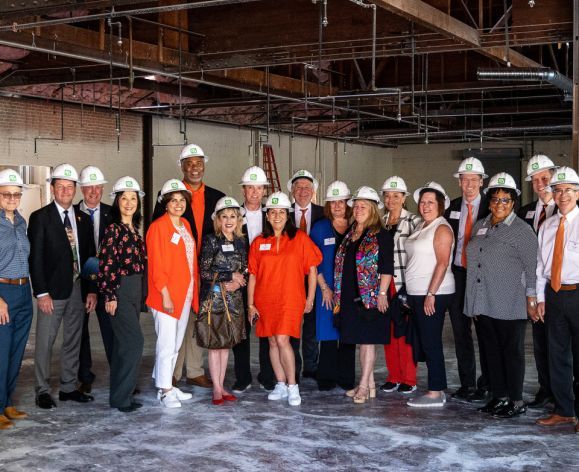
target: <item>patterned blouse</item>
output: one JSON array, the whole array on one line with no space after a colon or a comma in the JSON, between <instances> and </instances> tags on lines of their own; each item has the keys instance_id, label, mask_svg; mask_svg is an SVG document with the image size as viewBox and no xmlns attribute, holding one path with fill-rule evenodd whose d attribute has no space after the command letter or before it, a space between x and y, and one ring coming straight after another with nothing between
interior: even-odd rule
<instances>
[{"instance_id":1,"label":"patterned blouse","mask_svg":"<svg viewBox=\"0 0 579 472\"><path fill-rule=\"evenodd\" d=\"M131 230L128 225L113 223L105 229L105 231L99 254L99 265L98 284L100 292L105 298L106 302L116 300L122 276L144 273L146 257L144 241L139 233Z\"/></svg>"}]
</instances>

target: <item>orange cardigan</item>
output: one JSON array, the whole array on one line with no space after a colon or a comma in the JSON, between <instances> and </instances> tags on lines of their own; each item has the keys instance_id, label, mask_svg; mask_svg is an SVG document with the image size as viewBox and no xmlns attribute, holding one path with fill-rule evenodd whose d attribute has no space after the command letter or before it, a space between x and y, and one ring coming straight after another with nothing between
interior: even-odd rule
<instances>
[{"instance_id":1,"label":"orange cardigan","mask_svg":"<svg viewBox=\"0 0 579 472\"><path fill-rule=\"evenodd\" d=\"M177 244L171 242L173 235L178 234L167 213L150 224L146 237L146 241L148 260L148 293L146 304L150 307L158 311L164 312L163 307L161 289L166 286L169 292L174 305L174 313L169 316L180 319L191 278L184 241L180 238ZM194 292L192 305L193 310L197 313L199 304L198 279L198 262L195 250L194 253ZM191 235L191 229L189 223L185 218L180 219Z\"/></svg>"}]
</instances>

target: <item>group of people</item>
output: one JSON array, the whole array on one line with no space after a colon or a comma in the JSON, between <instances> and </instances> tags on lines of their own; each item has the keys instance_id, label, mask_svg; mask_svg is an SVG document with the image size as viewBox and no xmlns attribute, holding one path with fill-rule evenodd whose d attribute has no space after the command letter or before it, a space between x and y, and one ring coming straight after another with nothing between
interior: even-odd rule
<instances>
[{"instance_id":1,"label":"group of people","mask_svg":"<svg viewBox=\"0 0 579 472\"><path fill-rule=\"evenodd\" d=\"M178 387L186 363L186 383L212 389L214 406L233 401L252 384L249 335L253 326L259 339L259 382L268 392L268 399L300 405L300 377L316 379L320 391L341 387L353 402L361 405L376 396L376 345L383 345L388 375L379 390L409 395L417 390L417 362L427 363L427 392L408 398L407 405L419 409L445 406L447 382L443 349L443 324L448 310L454 337L460 386L452 396L458 400L485 403L478 410L498 418L513 418L528 408L555 404L551 414L537 421L540 425L577 424L574 387L575 352L579 353L579 323L575 311L579 298L579 178L573 168L557 166L544 154L531 157L526 175L539 199L515 212L521 191L508 173L495 174L483 191L485 172L478 158L463 159L456 174L462 195L451 202L442 185L431 181L412 192L419 211L416 215L406 210L405 199L411 194L400 176L386 178L380 193L365 185L352 192L342 180L329 184L322 207L314 203L319 181L307 170L298 170L287 183L288 193L272 192L263 203L269 181L260 166L249 167L241 178L243 204L202 182L208 158L198 144L183 148L178 163L184 178L167 180L158 194L151 224L142 237L141 189L134 177L121 177L113 186L111 206L101 202L105 177L97 167L87 166L79 174L70 163L54 167L50 180L53 202L31 214L28 226L17 210L24 186L20 175L11 169L0 172L0 429L8 428L27 414L14 407L12 398L31 324L33 295L38 305L34 361L36 405L47 410L57 406L50 392L51 353L62 323L59 401L90 402L93 379L88 314L96 311L110 372L110 406L127 413L143 406L135 397L144 341L139 319L141 311L151 311L157 336L155 365L152 373L160 405L176 409L193 396ZM526 404L522 396L525 365L524 344L527 319L533 321L533 342L540 387L533 401ZM230 391L224 386L229 349L233 348L235 381ZM477 333L481 372L477 380L472 325ZM356 382L355 359L358 344L361 376ZM207 349L210 380L203 371L203 353ZM80 203L73 205L77 184L84 196Z\"/></svg>"}]
</instances>

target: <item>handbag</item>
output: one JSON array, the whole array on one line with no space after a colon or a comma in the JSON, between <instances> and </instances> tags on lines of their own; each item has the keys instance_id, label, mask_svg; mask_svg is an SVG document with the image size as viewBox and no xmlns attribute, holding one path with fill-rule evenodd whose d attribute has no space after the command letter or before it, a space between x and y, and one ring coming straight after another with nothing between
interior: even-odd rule
<instances>
[{"instance_id":1,"label":"handbag","mask_svg":"<svg viewBox=\"0 0 579 472\"><path fill-rule=\"evenodd\" d=\"M230 308L227 302L224 285L216 282L217 276L216 272L211 285L211 288L203 300L198 314L195 320L195 336L200 347L210 349L230 349L244 339L244 335L243 329L239 329L232 317ZM220 290L215 290L217 286Z\"/></svg>"}]
</instances>

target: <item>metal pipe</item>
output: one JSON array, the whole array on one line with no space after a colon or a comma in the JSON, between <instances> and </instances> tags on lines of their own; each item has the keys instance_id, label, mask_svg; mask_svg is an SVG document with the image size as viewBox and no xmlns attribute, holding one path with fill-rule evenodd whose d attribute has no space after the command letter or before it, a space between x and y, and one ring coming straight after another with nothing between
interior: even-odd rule
<instances>
[{"instance_id":1,"label":"metal pipe","mask_svg":"<svg viewBox=\"0 0 579 472\"><path fill-rule=\"evenodd\" d=\"M364 8L369 8L373 10L372 31L372 40L371 65L372 63L371 81L369 87L371 90L375 90L375 82L376 60L376 48L377 12L377 8L375 4L367 4L362 1L358 0L349 0L353 3Z\"/></svg>"},{"instance_id":2,"label":"metal pipe","mask_svg":"<svg viewBox=\"0 0 579 472\"><path fill-rule=\"evenodd\" d=\"M502 80L525 81L545 81L564 91L565 98L572 96L573 84L571 80L565 76L551 69L545 68L518 68L513 70L500 68L479 68L477 71L477 80Z\"/></svg>"}]
</instances>

